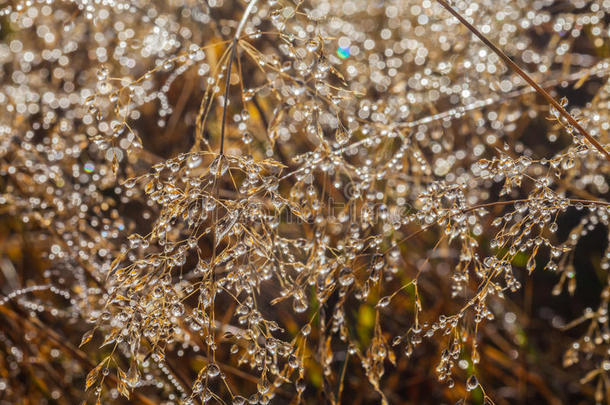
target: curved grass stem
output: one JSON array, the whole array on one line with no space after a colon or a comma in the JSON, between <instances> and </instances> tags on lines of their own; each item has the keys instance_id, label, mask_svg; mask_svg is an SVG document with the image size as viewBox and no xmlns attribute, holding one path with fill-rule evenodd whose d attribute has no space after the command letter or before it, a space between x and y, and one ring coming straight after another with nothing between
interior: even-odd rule
<instances>
[{"instance_id":1,"label":"curved grass stem","mask_svg":"<svg viewBox=\"0 0 610 405\"><path fill-rule=\"evenodd\" d=\"M568 122L572 126L606 158L610 162L610 153L593 137L585 130L572 115L544 89L539 85L508 56L476 28L470 23L456 10L445 0L437 0L437 2L454 16L507 64L511 69L522 77L539 94L561 114Z\"/></svg>"},{"instance_id":2,"label":"curved grass stem","mask_svg":"<svg viewBox=\"0 0 610 405\"><path fill-rule=\"evenodd\" d=\"M221 135L219 155L223 156L225 134L226 118L228 107L228 103L230 88L230 81L233 62L237 53L237 47L240 35L250 14L252 13L257 2L257 0L251 0L247 7L235 33L231 46L231 52L228 63L223 104L223 112L221 126Z\"/></svg>"}]
</instances>

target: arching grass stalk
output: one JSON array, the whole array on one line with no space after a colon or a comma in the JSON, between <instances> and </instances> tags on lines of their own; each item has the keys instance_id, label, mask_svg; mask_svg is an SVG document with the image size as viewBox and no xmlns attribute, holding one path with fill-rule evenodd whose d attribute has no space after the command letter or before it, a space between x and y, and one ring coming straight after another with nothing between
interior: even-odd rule
<instances>
[{"instance_id":1,"label":"arching grass stalk","mask_svg":"<svg viewBox=\"0 0 610 405\"><path fill-rule=\"evenodd\" d=\"M470 23L456 10L445 0L437 0L441 5L455 17L474 34L487 46L495 53L514 71L518 74L531 86L550 104L585 138L610 162L610 153L594 138L585 130L572 115L544 89L539 85L524 71L507 55Z\"/></svg>"}]
</instances>

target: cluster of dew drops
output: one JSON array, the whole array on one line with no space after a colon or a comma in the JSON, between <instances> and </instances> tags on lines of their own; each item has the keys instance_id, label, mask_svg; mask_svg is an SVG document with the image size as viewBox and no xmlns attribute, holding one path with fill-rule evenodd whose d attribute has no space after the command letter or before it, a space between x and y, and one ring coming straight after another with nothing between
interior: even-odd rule
<instances>
[{"instance_id":1,"label":"cluster of dew drops","mask_svg":"<svg viewBox=\"0 0 610 405\"><path fill-rule=\"evenodd\" d=\"M340 354L361 367L355 372L387 403L382 379L396 364L396 351L416 362L423 342L434 341L440 352L435 373L449 390L459 383L469 392L481 389L488 404L494 391L479 384L480 338L489 322L510 318L498 304L539 267L558 275L554 294L575 293L574 252L580 240L599 226L608 227L607 160L555 109L550 109L504 61L433 0L376 3L364 0L276 0L172 2L15 0L0 9L0 105L0 209L17 217L44 252L50 270L0 299L0 306L15 301L32 314L48 312L81 325L82 344L110 348L87 373L86 386L102 402L154 387L160 400L172 403L220 402L265 404L287 395L302 399L314 391L306 365L314 360L328 382L343 378L333 365ZM452 6L546 88L581 88L593 91L585 105L572 107L566 98L560 102L599 143L606 144L610 120L610 63L599 56L610 35L607 23L610 1L533 1L530 8L510 0L453 1ZM598 310L589 309L579 321L591 323L587 333L567 349L564 364L570 366L589 356L597 363L595 401L602 402L605 373L610 369L610 354L598 354L597 347L610 347L607 310L610 295L605 287ZM374 310L376 322L366 345L353 331L355 308ZM431 310L434 294L421 279L429 278L449 287L443 314ZM566 240L557 239L558 217L573 209L581 218ZM528 123L544 124L543 149L529 142ZM12 399L20 396L15 372L0 382ZM163 139L178 133L188 141L180 151ZM399 326L387 320L394 311L407 314ZM553 38L544 45L533 36L542 29ZM3 348L20 344L0 332ZM36 298L46 291L55 297L50 305ZM609 248L603 253L601 268L610 268ZM336 388L325 393L335 402L340 393ZM197 369L180 365L196 357ZM19 369L19 355L8 360ZM485 254L484 240L495 253ZM525 267L514 264L525 255Z\"/></svg>"}]
</instances>

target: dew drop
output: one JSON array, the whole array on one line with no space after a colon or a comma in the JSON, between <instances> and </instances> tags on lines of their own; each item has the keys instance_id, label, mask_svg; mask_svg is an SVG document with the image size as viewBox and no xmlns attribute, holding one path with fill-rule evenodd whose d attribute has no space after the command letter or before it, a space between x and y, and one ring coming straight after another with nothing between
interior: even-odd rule
<instances>
[{"instance_id":1,"label":"dew drop","mask_svg":"<svg viewBox=\"0 0 610 405\"><path fill-rule=\"evenodd\" d=\"M229 164L226 158L222 155L217 157L216 157L210 166L210 173L217 177L224 175L227 171L229 167Z\"/></svg>"},{"instance_id":2,"label":"dew drop","mask_svg":"<svg viewBox=\"0 0 610 405\"><path fill-rule=\"evenodd\" d=\"M471 375L468 379L467 382L466 387L468 391L471 391L477 388L479 384L477 377L475 375Z\"/></svg>"},{"instance_id":3,"label":"dew drop","mask_svg":"<svg viewBox=\"0 0 610 405\"><path fill-rule=\"evenodd\" d=\"M211 378L215 378L216 377L220 374L220 370L218 366L217 365L212 363L207 366L207 370L206 371L207 375Z\"/></svg>"},{"instance_id":4,"label":"dew drop","mask_svg":"<svg viewBox=\"0 0 610 405\"><path fill-rule=\"evenodd\" d=\"M339 282L341 285L346 287L351 285L354 281L354 277L352 269L349 267L345 267L340 271L339 276Z\"/></svg>"},{"instance_id":5,"label":"dew drop","mask_svg":"<svg viewBox=\"0 0 610 405\"><path fill-rule=\"evenodd\" d=\"M246 398L242 397L244 396L236 395L232 400L232 405L244 405L246 401Z\"/></svg>"},{"instance_id":6,"label":"dew drop","mask_svg":"<svg viewBox=\"0 0 610 405\"><path fill-rule=\"evenodd\" d=\"M202 162L202 158L201 156L197 154L193 154L192 156L191 154L187 160L187 166L189 169L193 169L199 166Z\"/></svg>"},{"instance_id":7,"label":"dew drop","mask_svg":"<svg viewBox=\"0 0 610 405\"><path fill-rule=\"evenodd\" d=\"M376 308L384 308L388 306L390 304L392 296L385 296L379 300L376 306Z\"/></svg>"}]
</instances>

